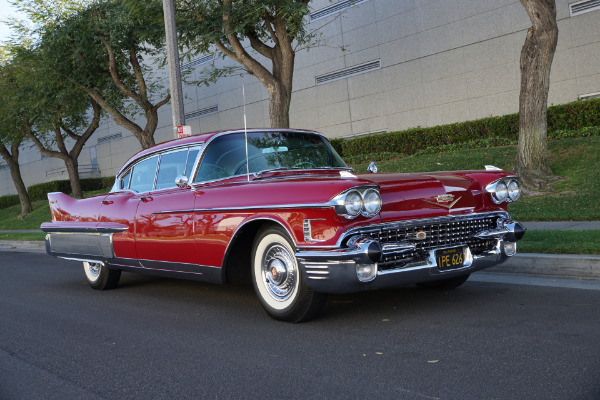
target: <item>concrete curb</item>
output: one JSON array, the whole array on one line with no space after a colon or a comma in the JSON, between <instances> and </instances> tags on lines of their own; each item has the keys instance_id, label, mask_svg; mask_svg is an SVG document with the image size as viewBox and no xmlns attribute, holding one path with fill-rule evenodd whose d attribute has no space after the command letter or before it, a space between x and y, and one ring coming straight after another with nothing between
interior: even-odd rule
<instances>
[{"instance_id":1,"label":"concrete curb","mask_svg":"<svg viewBox=\"0 0 600 400\"><path fill-rule=\"evenodd\" d=\"M490 269L489 272L506 273L512 273L553 276L570 277L574 277L590 279L600 279L600 255L574 255L552 254L530 253L518 253L503 264Z\"/></svg>"},{"instance_id":2,"label":"concrete curb","mask_svg":"<svg viewBox=\"0 0 600 400\"><path fill-rule=\"evenodd\" d=\"M555 276L566 277L574 277L588 279L600 279L600 255L565 255L533 253L519 253L502 264L486 271L497 273L513 273L535 275ZM46 253L45 242L39 241L0 241L0 251L18 251L25 252Z\"/></svg>"}]
</instances>

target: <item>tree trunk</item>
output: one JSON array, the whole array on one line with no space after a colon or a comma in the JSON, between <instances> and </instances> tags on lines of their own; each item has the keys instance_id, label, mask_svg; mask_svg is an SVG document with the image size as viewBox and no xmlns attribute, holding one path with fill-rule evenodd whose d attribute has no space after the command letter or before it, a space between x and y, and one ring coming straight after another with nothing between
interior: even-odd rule
<instances>
[{"instance_id":1,"label":"tree trunk","mask_svg":"<svg viewBox=\"0 0 600 400\"><path fill-rule=\"evenodd\" d=\"M521 76L521 85L519 103L519 134L518 149L515 164L515 171L522 179L523 185L530 189L541 189L545 187L552 174L549 166L548 155L547 122L546 112L551 66L558 38L558 29L556 21L556 9L555 0L521 0L530 18L532 25L528 30L526 40L521 52L520 64Z\"/></svg>"},{"instance_id":2,"label":"tree trunk","mask_svg":"<svg viewBox=\"0 0 600 400\"><path fill-rule=\"evenodd\" d=\"M78 171L78 160L71 157L65 157L63 160L65 164L69 177L73 197L79 199L83 198L83 195L81 187L80 179Z\"/></svg>"},{"instance_id":3,"label":"tree trunk","mask_svg":"<svg viewBox=\"0 0 600 400\"><path fill-rule=\"evenodd\" d=\"M289 49L280 45L273 48L273 66L272 74L276 82L273 89L269 90L270 100L270 116L271 128L289 128L289 112L291 100L295 53Z\"/></svg>"},{"instance_id":4,"label":"tree trunk","mask_svg":"<svg viewBox=\"0 0 600 400\"><path fill-rule=\"evenodd\" d=\"M12 155L4 145L0 145L0 153L8 165L10 170L12 179L18 194L21 206L21 213L19 217L21 219L32 212L32 205L25 185L22 179L19 163L18 162L19 153L18 144L12 146Z\"/></svg>"},{"instance_id":5,"label":"tree trunk","mask_svg":"<svg viewBox=\"0 0 600 400\"><path fill-rule=\"evenodd\" d=\"M273 89L268 91L269 93L269 104L270 122L271 128L290 128L289 115L289 111L291 99L291 94L281 87L283 85L278 85Z\"/></svg>"}]
</instances>

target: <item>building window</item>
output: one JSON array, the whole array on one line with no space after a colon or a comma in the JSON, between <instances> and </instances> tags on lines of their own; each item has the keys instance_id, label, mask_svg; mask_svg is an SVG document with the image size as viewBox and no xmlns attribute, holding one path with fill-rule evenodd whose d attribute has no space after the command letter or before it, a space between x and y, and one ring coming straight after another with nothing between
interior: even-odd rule
<instances>
[{"instance_id":1,"label":"building window","mask_svg":"<svg viewBox=\"0 0 600 400\"><path fill-rule=\"evenodd\" d=\"M596 10L600 10L600 0L585 0L569 4L570 14L571 17Z\"/></svg>"},{"instance_id":2,"label":"building window","mask_svg":"<svg viewBox=\"0 0 600 400\"><path fill-rule=\"evenodd\" d=\"M115 134L98 138L98 144L101 144L119 139L123 138L122 137L122 133L118 133L116 134Z\"/></svg>"},{"instance_id":3,"label":"building window","mask_svg":"<svg viewBox=\"0 0 600 400\"><path fill-rule=\"evenodd\" d=\"M579 100L586 100L596 98L600 98L600 92L596 92L594 93L584 94L579 96Z\"/></svg>"},{"instance_id":4,"label":"building window","mask_svg":"<svg viewBox=\"0 0 600 400\"><path fill-rule=\"evenodd\" d=\"M345 10L353 6L354 6L365 2L369 0L345 0L324 8L320 10L314 12L310 14L310 20L311 22L331 15Z\"/></svg>"},{"instance_id":5,"label":"building window","mask_svg":"<svg viewBox=\"0 0 600 400\"><path fill-rule=\"evenodd\" d=\"M218 105L214 105L214 106L209 107L185 114L185 119L188 120L198 118L206 115L213 114L218 112Z\"/></svg>"},{"instance_id":6,"label":"building window","mask_svg":"<svg viewBox=\"0 0 600 400\"><path fill-rule=\"evenodd\" d=\"M213 60L213 55L209 54L193 60L189 62L182 65L181 67L181 71L184 71L206 63L214 61Z\"/></svg>"},{"instance_id":7,"label":"building window","mask_svg":"<svg viewBox=\"0 0 600 400\"><path fill-rule=\"evenodd\" d=\"M347 68L316 77L316 85L319 85L331 82L336 80L341 79L360 74L379 69L381 68L381 64L380 60L376 60L367 63Z\"/></svg>"}]
</instances>

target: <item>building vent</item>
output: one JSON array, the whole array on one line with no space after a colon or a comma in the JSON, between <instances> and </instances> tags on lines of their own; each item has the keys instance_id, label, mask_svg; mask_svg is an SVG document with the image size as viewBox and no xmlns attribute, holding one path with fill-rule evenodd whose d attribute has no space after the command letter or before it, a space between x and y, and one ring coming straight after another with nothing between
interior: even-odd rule
<instances>
[{"instance_id":1,"label":"building vent","mask_svg":"<svg viewBox=\"0 0 600 400\"><path fill-rule=\"evenodd\" d=\"M218 112L218 105L214 105L214 106L209 107L185 114L185 118L186 120L198 118L206 115L213 114Z\"/></svg>"},{"instance_id":2,"label":"building vent","mask_svg":"<svg viewBox=\"0 0 600 400\"><path fill-rule=\"evenodd\" d=\"M340 12L349 8L355 5L357 5L365 2L369 0L345 0L332 5L322 9L310 14L310 18L311 22L331 15Z\"/></svg>"},{"instance_id":3,"label":"building vent","mask_svg":"<svg viewBox=\"0 0 600 400\"><path fill-rule=\"evenodd\" d=\"M333 81L364 73L371 71L376 70L381 68L381 64L380 60L377 60L356 66L343 69L331 73L316 77L316 85L321 85Z\"/></svg>"},{"instance_id":4,"label":"building vent","mask_svg":"<svg viewBox=\"0 0 600 400\"><path fill-rule=\"evenodd\" d=\"M213 56L210 54L191 61L181 66L181 70L184 71L193 68L202 64L210 62L213 60Z\"/></svg>"},{"instance_id":5,"label":"building vent","mask_svg":"<svg viewBox=\"0 0 600 400\"><path fill-rule=\"evenodd\" d=\"M594 93L584 94L579 96L579 100L585 100L597 98L600 98L600 92L598 92Z\"/></svg>"},{"instance_id":6,"label":"building vent","mask_svg":"<svg viewBox=\"0 0 600 400\"><path fill-rule=\"evenodd\" d=\"M579 15L585 13L596 10L600 10L600 0L584 0L586 1L581 1L569 4L570 10L570 15L573 16Z\"/></svg>"},{"instance_id":7,"label":"building vent","mask_svg":"<svg viewBox=\"0 0 600 400\"><path fill-rule=\"evenodd\" d=\"M100 144L116 140L122 138L122 133L118 133L116 134L115 134L99 138L98 139L98 144Z\"/></svg>"}]
</instances>

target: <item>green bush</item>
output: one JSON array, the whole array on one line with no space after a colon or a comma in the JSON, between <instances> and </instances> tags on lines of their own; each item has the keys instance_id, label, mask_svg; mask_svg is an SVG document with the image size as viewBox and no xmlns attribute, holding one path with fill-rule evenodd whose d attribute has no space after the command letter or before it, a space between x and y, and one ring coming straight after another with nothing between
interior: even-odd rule
<instances>
[{"instance_id":1,"label":"green bush","mask_svg":"<svg viewBox=\"0 0 600 400\"><path fill-rule=\"evenodd\" d=\"M72 192L69 180L55 180L57 181L45 182L29 186L27 189L31 201L43 200L47 199L47 193L56 192L70 193ZM93 191L104 190L108 191L113 185L115 179L114 175L109 177L95 178L85 178L80 180L82 189L82 191ZM6 208L20 203L19 199L17 195L10 195L8 196L0 196L0 209Z\"/></svg>"},{"instance_id":2,"label":"green bush","mask_svg":"<svg viewBox=\"0 0 600 400\"><path fill-rule=\"evenodd\" d=\"M517 114L511 114L503 116L492 117L476 120L425 128L414 128L404 131L390 132L346 140L336 139L332 140L332 144L338 153L345 158L352 157L360 157L366 154L378 154L384 152L400 153L408 155L433 147L439 147L492 138L501 138L511 141L518 140L519 123ZM592 99L548 107L548 131L550 139L558 139L563 138L565 134L572 135L598 135L596 128L600 126L600 99Z\"/></svg>"},{"instance_id":3,"label":"green bush","mask_svg":"<svg viewBox=\"0 0 600 400\"><path fill-rule=\"evenodd\" d=\"M30 197L30 201L35 201L45 199L47 198L47 193L58 192L71 193L71 188L69 180L57 180L55 181L45 182L29 186L27 189Z\"/></svg>"},{"instance_id":4,"label":"green bush","mask_svg":"<svg viewBox=\"0 0 600 400\"><path fill-rule=\"evenodd\" d=\"M20 203L19 196L17 195L9 195L5 196L1 196L0 199L0 209L2 209L10 207L16 205Z\"/></svg>"}]
</instances>

